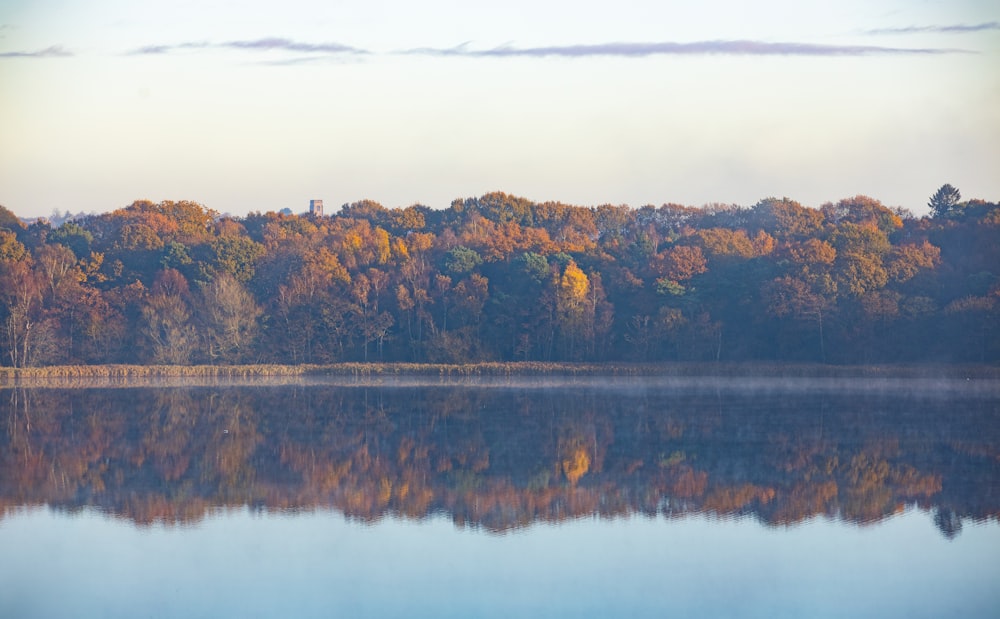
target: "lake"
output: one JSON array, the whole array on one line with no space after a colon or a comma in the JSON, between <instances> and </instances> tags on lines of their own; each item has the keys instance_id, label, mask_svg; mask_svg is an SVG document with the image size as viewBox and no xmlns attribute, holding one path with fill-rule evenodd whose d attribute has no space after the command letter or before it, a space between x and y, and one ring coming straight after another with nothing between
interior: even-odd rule
<instances>
[{"instance_id":1,"label":"lake","mask_svg":"<svg viewBox=\"0 0 1000 619\"><path fill-rule=\"evenodd\" d=\"M1 389L0 403L0 617L664 617L995 617L1000 603L1000 383L988 379L546 378L472 379L297 379L249 382L228 381Z\"/></svg>"}]
</instances>

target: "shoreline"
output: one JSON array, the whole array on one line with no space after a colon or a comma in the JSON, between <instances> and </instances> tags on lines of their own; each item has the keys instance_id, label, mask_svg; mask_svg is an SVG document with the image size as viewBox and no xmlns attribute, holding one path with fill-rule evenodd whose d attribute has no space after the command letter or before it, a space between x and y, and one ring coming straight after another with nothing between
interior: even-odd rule
<instances>
[{"instance_id":1,"label":"shoreline","mask_svg":"<svg viewBox=\"0 0 1000 619\"><path fill-rule=\"evenodd\" d=\"M325 377L365 379L397 377L445 378L502 377L654 377L677 378L702 377L730 378L824 378L969 380L976 379L1000 380L1000 367L987 365L911 364L893 364L854 366L838 366L809 363L598 363L490 362L463 364L405 363L352 363L280 365L275 364L170 366L158 365L83 365L22 368L0 367L0 387L51 384L61 386L80 381L107 381L113 383L168 379L250 379L261 378L320 379Z\"/></svg>"}]
</instances>

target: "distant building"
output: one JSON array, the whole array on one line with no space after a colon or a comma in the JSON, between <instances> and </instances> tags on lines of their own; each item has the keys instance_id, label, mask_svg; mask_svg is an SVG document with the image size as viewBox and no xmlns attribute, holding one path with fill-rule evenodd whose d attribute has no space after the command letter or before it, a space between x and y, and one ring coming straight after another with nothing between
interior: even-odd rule
<instances>
[{"instance_id":1,"label":"distant building","mask_svg":"<svg viewBox=\"0 0 1000 619\"><path fill-rule=\"evenodd\" d=\"M323 200L318 200L314 199L310 201L309 210L310 214L319 217L323 217Z\"/></svg>"}]
</instances>

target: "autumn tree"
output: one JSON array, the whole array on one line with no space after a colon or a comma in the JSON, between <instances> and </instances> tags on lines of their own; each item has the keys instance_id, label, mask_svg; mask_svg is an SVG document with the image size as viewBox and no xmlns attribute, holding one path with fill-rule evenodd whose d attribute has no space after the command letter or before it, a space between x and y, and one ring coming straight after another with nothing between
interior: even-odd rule
<instances>
[{"instance_id":1,"label":"autumn tree","mask_svg":"<svg viewBox=\"0 0 1000 619\"><path fill-rule=\"evenodd\" d=\"M54 354L53 329L50 323L45 320L42 314L42 303L45 284L41 275L33 266L31 259L23 259L15 261L0 261L0 288L3 305L3 343L7 359L13 367L23 367L46 363Z\"/></svg>"},{"instance_id":2,"label":"autumn tree","mask_svg":"<svg viewBox=\"0 0 1000 619\"><path fill-rule=\"evenodd\" d=\"M668 248L658 254L652 265L653 271L659 285L664 286L671 284L678 286L696 276L707 271L707 262L700 246L692 245L676 245Z\"/></svg>"},{"instance_id":3,"label":"autumn tree","mask_svg":"<svg viewBox=\"0 0 1000 619\"><path fill-rule=\"evenodd\" d=\"M831 273L838 251L827 242L816 239L809 239L804 241L787 243L778 253L786 262L786 274L762 285L762 300L769 314L780 319L790 318L795 320L814 323L817 328L819 359L826 361L826 337L824 329L824 320L835 306L837 283ZM788 338L784 334L783 341Z\"/></svg>"},{"instance_id":4,"label":"autumn tree","mask_svg":"<svg viewBox=\"0 0 1000 619\"><path fill-rule=\"evenodd\" d=\"M192 319L191 301L192 297L188 283L182 274L175 270L168 269L159 273L142 308L143 327L142 332L145 337L149 358L154 363L173 365L184 365L191 361L197 349L197 334Z\"/></svg>"},{"instance_id":5,"label":"autumn tree","mask_svg":"<svg viewBox=\"0 0 1000 619\"><path fill-rule=\"evenodd\" d=\"M750 220L752 224L780 239L792 238L797 239L803 239L813 237L821 230L824 222L824 216L821 211L805 207L797 202L788 198L777 199L772 197L762 200L752 207Z\"/></svg>"},{"instance_id":6,"label":"autumn tree","mask_svg":"<svg viewBox=\"0 0 1000 619\"><path fill-rule=\"evenodd\" d=\"M87 276L82 267L87 261L78 260L75 254L67 246L60 244L45 244L35 252L35 264L43 283L43 302L48 323L54 330L62 362L77 360L78 345L84 336L83 332L92 321L90 313L94 308L91 300L93 296L84 284Z\"/></svg>"},{"instance_id":7,"label":"autumn tree","mask_svg":"<svg viewBox=\"0 0 1000 619\"><path fill-rule=\"evenodd\" d=\"M383 295L387 294L389 278L385 272L371 267L366 273L355 276L351 282L350 295L354 303L351 309L353 320L353 327L361 343L363 353L362 360L368 362L369 344L377 342L377 351L381 359L384 343L395 320L388 312L380 309Z\"/></svg>"},{"instance_id":8,"label":"autumn tree","mask_svg":"<svg viewBox=\"0 0 1000 619\"><path fill-rule=\"evenodd\" d=\"M887 236L902 227L902 220L893 210L883 205L879 200L863 195L859 195L852 198L843 199L835 203L826 203L820 209L829 222L839 227L845 224L851 224L865 228L873 228Z\"/></svg>"},{"instance_id":9,"label":"autumn tree","mask_svg":"<svg viewBox=\"0 0 1000 619\"><path fill-rule=\"evenodd\" d=\"M229 363L235 363L249 360L258 327L258 321L263 311L237 278L227 272L222 272L209 284L202 289L200 296L201 301L199 305L200 321L203 331L204 351L209 359L213 361L219 360Z\"/></svg>"},{"instance_id":10,"label":"autumn tree","mask_svg":"<svg viewBox=\"0 0 1000 619\"><path fill-rule=\"evenodd\" d=\"M0 204L0 230L6 229L8 231L13 232L22 231L25 227L24 225L12 211Z\"/></svg>"},{"instance_id":11,"label":"autumn tree","mask_svg":"<svg viewBox=\"0 0 1000 619\"><path fill-rule=\"evenodd\" d=\"M289 271L283 281L277 281L277 293L272 301L274 317L271 343L281 353L283 358L293 362L330 361L342 357L350 337L348 315L351 309L347 292L352 280L351 275L334 253L324 246L313 252L300 248L304 255L297 253L287 256Z\"/></svg>"},{"instance_id":12,"label":"autumn tree","mask_svg":"<svg viewBox=\"0 0 1000 619\"><path fill-rule=\"evenodd\" d=\"M0 229L0 263L13 263L21 260L27 255L27 250L14 233L5 229Z\"/></svg>"},{"instance_id":13,"label":"autumn tree","mask_svg":"<svg viewBox=\"0 0 1000 619\"><path fill-rule=\"evenodd\" d=\"M566 357L570 359L578 358L593 335L591 327L594 315L593 305L587 301L590 291L590 281L586 274L578 267L574 261L570 260L559 278L556 290L556 302L557 322Z\"/></svg>"}]
</instances>

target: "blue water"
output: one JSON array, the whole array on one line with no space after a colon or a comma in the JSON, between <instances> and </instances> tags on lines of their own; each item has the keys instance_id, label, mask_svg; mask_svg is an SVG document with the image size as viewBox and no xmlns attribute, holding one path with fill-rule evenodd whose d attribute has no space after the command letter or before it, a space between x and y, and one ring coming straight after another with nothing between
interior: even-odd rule
<instances>
[{"instance_id":1,"label":"blue water","mask_svg":"<svg viewBox=\"0 0 1000 619\"><path fill-rule=\"evenodd\" d=\"M0 618L35 618L410 617L907 617L996 617L1000 604L1000 524L970 522L950 541L935 528L930 514L915 508L867 527L819 518L787 528L765 526L752 519L720 519L696 514L677 519L635 517L611 520L586 518L556 525L540 523L504 535L458 527L442 516L417 521L389 518L374 524L354 522L335 512L284 513L218 512L191 526L141 526L87 509L74 514L40 508L10 512L0 522Z\"/></svg>"}]
</instances>

